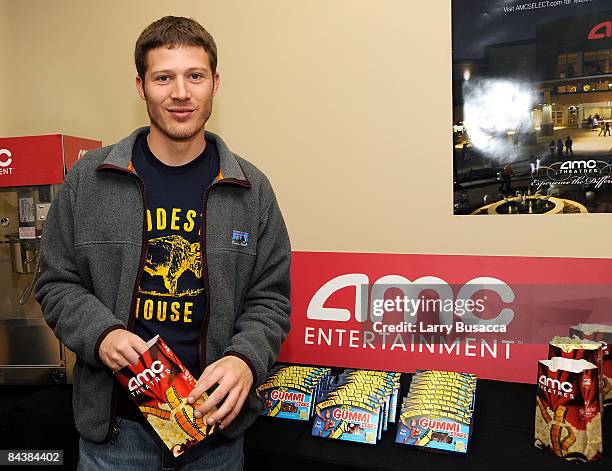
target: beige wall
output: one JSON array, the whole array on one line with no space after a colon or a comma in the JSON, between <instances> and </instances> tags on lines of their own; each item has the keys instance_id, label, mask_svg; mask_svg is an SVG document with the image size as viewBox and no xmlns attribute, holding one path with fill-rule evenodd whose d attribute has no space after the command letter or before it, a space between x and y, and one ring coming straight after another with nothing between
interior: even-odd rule
<instances>
[{"instance_id":1,"label":"beige wall","mask_svg":"<svg viewBox=\"0 0 612 471\"><path fill-rule=\"evenodd\" d=\"M8 54L11 48L10 37L8 29L9 20L8 17L8 10L7 8L8 2L0 1L0 63L2 68L0 70L0 103L3 103L0 106L0 132L4 131L7 127L8 110L6 104L8 94L9 82L7 79L7 74L10 67Z\"/></svg>"},{"instance_id":2,"label":"beige wall","mask_svg":"<svg viewBox=\"0 0 612 471\"><path fill-rule=\"evenodd\" d=\"M203 23L217 39L222 83L209 128L222 134L231 147L263 169L274 183L296 250L580 256L611 256L612 244L607 243L610 215L563 216L463 217L452 216L450 0L423 2L396 0L312 0L307 2L268 0L180 1L172 8L162 1L86 1L0 0L0 20L10 23L8 28L0 27L0 59L11 66L8 74L0 74L0 93L8 93L0 117L0 136L62 132L114 142L148 120L134 88L133 44L145 25L165 14L192 16Z\"/></svg>"}]
</instances>

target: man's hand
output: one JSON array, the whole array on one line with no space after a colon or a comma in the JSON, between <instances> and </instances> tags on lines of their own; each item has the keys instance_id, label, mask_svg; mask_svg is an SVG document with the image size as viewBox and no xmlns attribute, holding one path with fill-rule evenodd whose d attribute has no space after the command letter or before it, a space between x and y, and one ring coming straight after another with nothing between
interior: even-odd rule
<instances>
[{"instance_id":1,"label":"man's hand","mask_svg":"<svg viewBox=\"0 0 612 471\"><path fill-rule=\"evenodd\" d=\"M129 364L134 366L138 364L138 357L148 350L146 342L138 336L124 329L116 329L107 334L102 341L99 348L99 355L102 362L114 372Z\"/></svg>"},{"instance_id":2,"label":"man's hand","mask_svg":"<svg viewBox=\"0 0 612 471\"><path fill-rule=\"evenodd\" d=\"M214 385L218 385L205 402L195 410L194 415L199 418L204 416L225 398L222 405L208 418L207 423L211 425L218 422L220 430L229 425L239 413L253 383L253 378L251 370L243 360L235 356L230 355L224 357L208 366L203 372L197 383L196 387L191 392L188 398L189 403L192 404Z\"/></svg>"}]
</instances>

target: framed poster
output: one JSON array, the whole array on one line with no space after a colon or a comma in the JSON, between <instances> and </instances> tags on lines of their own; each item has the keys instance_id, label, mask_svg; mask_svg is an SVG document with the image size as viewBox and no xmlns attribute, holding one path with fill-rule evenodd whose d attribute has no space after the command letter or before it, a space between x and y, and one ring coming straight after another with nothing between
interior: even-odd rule
<instances>
[{"instance_id":1,"label":"framed poster","mask_svg":"<svg viewBox=\"0 0 612 471\"><path fill-rule=\"evenodd\" d=\"M599 213L612 212L612 0L578 1L574 0L525 1L521 0L452 0L453 81L453 137L454 215L560 214Z\"/></svg>"}]
</instances>

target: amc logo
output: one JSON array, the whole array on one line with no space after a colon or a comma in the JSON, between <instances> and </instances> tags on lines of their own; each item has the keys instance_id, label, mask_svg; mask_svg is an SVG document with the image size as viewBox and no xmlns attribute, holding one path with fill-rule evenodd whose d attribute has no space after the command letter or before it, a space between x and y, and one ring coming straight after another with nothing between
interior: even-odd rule
<instances>
[{"instance_id":1,"label":"amc logo","mask_svg":"<svg viewBox=\"0 0 612 471\"><path fill-rule=\"evenodd\" d=\"M0 149L0 167L7 167L11 165L12 161L12 154L10 150L6 149Z\"/></svg>"},{"instance_id":2,"label":"amc logo","mask_svg":"<svg viewBox=\"0 0 612 471\"><path fill-rule=\"evenodd\" d=\"M350 321L353 316L358 322L367 322L369 313L371 322L382 321L381 316L377 316L374 312L373 306L378 302L385 299L385 294L388 289L400 289L406 297L416 299L424 290L433 290L443 302L449 300L461 300L466 301L476 294L484 290L495 292L506 305L515 301L515 293L508 284L496 278L490 277L477 277L469 281L462 286L455 297L452 287L443 279L433 276L424 276L412 281L400 275L385 275L378 279L370 287L370 279L366 274L358 273L339 275L330 280L320 287L311 299L307 311L307 319L323 321L338 321L343 322ZM486 319L477 318L472 312L466 312L463 316L463 321L467 323L509 325L514 317L514 311L504 306L494 318ZM326 301L337 291L349 287L355 287L356 294L352 309L325 307ZM438 322L445 325L453 325L453 311L440 311ZM409 322L410 318L408 314L404 313L405 321Z\"/></svg>"},{"instance_id":3,"label":"amc logo","mask_svg":"<svg viewBox=\"0 0 612 471\"><path fill-rule=\"evenodd\" d=\"M0 175L13 175L13 168L9 166L12 164L12 154L10 150L6 149L0 149Z\"/></svg>"},{"instance_id":4,"label":"amc logo","mask_svg":"<svg viewBox=\"0 0 612 471\"><path fill-rule=\"evenodd\" d=\"M140 387L144 387L145 383L151 383L156 380L157 376L163 373L166 367L160 360L154 360L149 368L145 369L140 373L130 379L128 383L128 388L130 392L137 390Z\"/></svg>"},{"instance_id":5,"label":"amc logo","mask_svg":"<svg viewBox=\"0 0 612 471\"><path fill-rule=\"evenodd\" d=\"M597 168L597 161L591 160L586 161L582 160L583 161L566 161L560 166L560 170L582 170L593 169Z\"/></svg>"},{"instance_id":6,"label":"amc logo","mask_svg":"<svg viewBox=\"0 0 612 471\"><path fill-rule=\"evenodd\" d=\"M588 38L590 40L595 40L608 38L612 37L612 21L605 21L593 27L589 33Z\"/></svg>"},{"instance_id":7,"label":"amc logo","mask_svg":"<svg viewBox=\"0 0 612 471\"><path fill-rule=\"evenodd\" d=\"M547 377L546 375L541 375L538 380L539 384L553 390L561 391L565 393L573 393L573 385L569 382L560 382L559 380Z\"/></svg>"}]
</instances>

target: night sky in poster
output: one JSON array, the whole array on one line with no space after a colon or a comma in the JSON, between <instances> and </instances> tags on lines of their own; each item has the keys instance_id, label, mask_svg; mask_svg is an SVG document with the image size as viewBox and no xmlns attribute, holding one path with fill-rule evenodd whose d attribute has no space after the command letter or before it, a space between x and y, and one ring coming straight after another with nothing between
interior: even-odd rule
<instances>
[{"instance_id":1,"label":"night sky in poster","mask_svg":"<svg viewBox=\"0 0 612 471\"><path fill-rule=\"evenodd\" d=\"M579 3L565 5L510 12L505 12L504 9L518 5L534 3L547 3L531 0L452 0L453 14L453 54L455 59L472 59L484 57L485 45L535 38L535 26L541 21L576 16L582 14L588 9L588 13L612 9L612 0L595 0ZM554 0L550 0L548 4L553 4Z\"/></svg>"}]
</instances>

